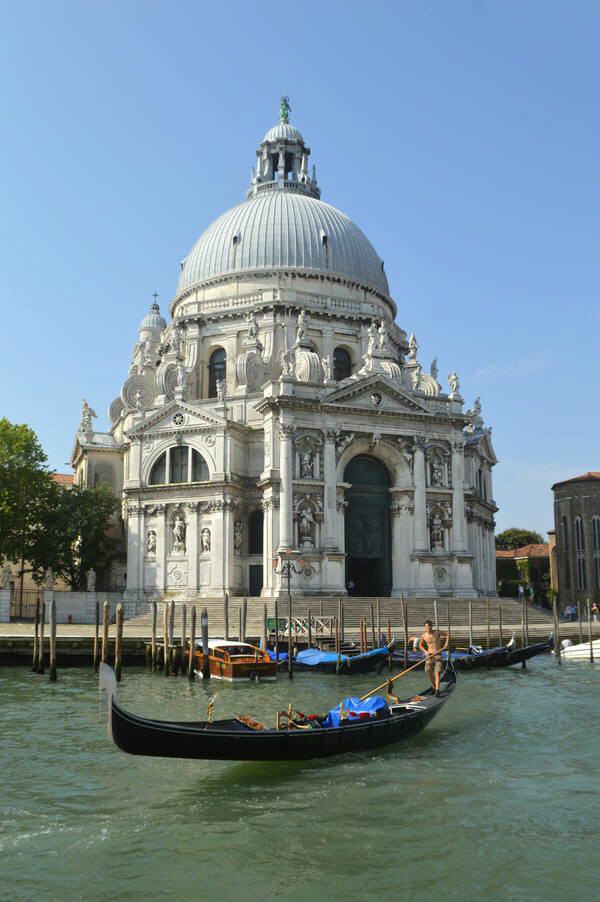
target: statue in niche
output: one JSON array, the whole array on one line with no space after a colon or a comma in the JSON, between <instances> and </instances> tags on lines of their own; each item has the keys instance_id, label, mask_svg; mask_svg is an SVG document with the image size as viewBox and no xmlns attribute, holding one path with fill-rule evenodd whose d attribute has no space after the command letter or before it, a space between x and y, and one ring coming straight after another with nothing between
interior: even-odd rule
<instances>
[{"instance_id":1,"label":"statue in niche","mask_svg":"<svg viewBox=\"0 0 600 902\"><path fill-rule=\"evenodd\" d=\"M187 378L184 366L180 363L178 363L177 368L177 372L176 389L183 391L186 386Z\"/></svg>"},{"instance_id":2,"label":"statue in niche","mask_svg":"<svg viewBox=\"0 0 600 902\"><path fill-rule=\"evenodd\" d=\"M382 352L386 351L387 347L387 331L385 327L384 320L382 319L379 326L378 330L379 342L379 351Z\"/></svg>"},{"instance_id":3,"label":"statue in niche","mask_svg":"<svg viewBox=\"0 0 600 902\"><path fill-rule=\"evenodd\" d=\"M432 486L440 487L444 485L443 474L443 470L442 466L440 462L437 458L434 458L431 463L431 482Z\"/></svg>"},{"instance_id":4,"label":"statue in niche","mask_svg":"<svg viewBox=\"0 0 600 902\"><path fill-rule=\"evenodd\" d=\"M86 584L87 592L95 592L96 578L96 574L94 569L90 568L86 573Z\"/></svg>"},{"instance_id":5,"label":"statue in niche","mask_svg":"<svg viewBox=\"0 0 600 902\"><path fill-rule=\"evenodd\" d=\"M254 310L248 314L247 319L248 326L247 331L247 338L251 340L256 341L258 337L259 331L258 322L257 324L256 316Z\"/></svg>"},{"instance_id":6,"label":"statue in niche","mask_svg":"<svg viewBox=\"0 0 600 902\"><path fill-rule=\"evenodd\" d=\"M89 405L85 399L83 399L82 408L80 430L84 432L93 431L93 419L98 417L95 412Z\"/></svg>"},{"instance_id":7,"label":"statue in niche","mask_svg":"<svg viewBox=\"0 0 600 902\"><path fill-rule=\"evenodd\" d=\"M326 383L332 380L332 368L331 359L329 356L325 356L322 360L322 365L324 376L324 382Z\"/></svg>"},{"instance_id":8,"label":"statue in niche","mask_svg":"<svg viewBox=\"0 0 600 902\"><path fill-rule=\"evenodd\" d=\"M282 376L295 377L295 354L291 349L287 349L282 352L281 358L282 366Z\"/></svg>"},{"instance_id":9,"label":"statue in niche","mask_svg":"<svg viewBox=\"0 0 600 902\"><path fill-rule=\"evenodd\" d=\"M308 478L312 479L314 475L314 465L313 454L309 449L300 453L300 472L302 478Z\"/></svg>"},{"instance_id":10,"label":"statue in niche","mask_svg":"<svg viewBox=\"0 0 600 902\"><path fill-rule=\"evenodd\" d=\"M297 344L301 342L305 335L306 329L306 316L305 312L302 308L298 315L297 323L296 338L296 342Z\"/></svg>"},{"instance_id":11,"label":"statue in niche","mask_svg":"<svg viewBox=\"0 0 600 902\"><path fill-rule=\"evenodd\" d=\"M50 565L45 572L45 580L44 585L46 590L51 591L54 589L55 581L55 577L53 571L53 569Z\"/></svg>"},{"instance_id":12,"label":"statue in niche","mask_svg":"<svg viewBox=\"0 0 600 902\"><path fill-rule=\"evenodd\" d=\"M452 396L453 395L459 395L460 387L459 378L455 371L448 375L448 381Z\"/></svg>"},{"instance_id":13,"label":"statue in niche","mask_svg":"<svg viewBox=\"0 0 600 902\"><path fill-rule=\"evenodd\" d=\"M412 361L416 361L419 347L418 343L414 334L412 332L409 338L409 344L408 359Z\"/></svg>"},{"instance_id":14,"label":"statue in niche","mask_svg":"<svg viewBox=\"0 0 600 902\"><path fill-rule=\"evenodd\" d=\"M240 554L242 549L243 537L243 526L241 520L237 520L234 524L234 549L236 553Z\"/></svg>"},{"instance_id":15,"label":"statue in niche","mask_svg":"<svg viewBox=\"0 0 600 902\"><path fill-rule=\"evenodd\" d=\"M337 436L336 441L336 445L338 456L341 455L348 445L350 445L354 439L355 435L354 433L343 433L339 432Z\"/></svg>"},{"instance_id":16,"label":"statue in niche","mask_svg":"<svg viewBox=\"0 0 600 902\"><path fill-rule=\"evenodd\" d=\"M157 538L155 530L149 529L147 537L147 547L146 545L147 554L152 555L156 554L156 548Z\"/></svg>"},{"instance_id":17,"label":"statue in niche","mask_svg":"<svg viewBox=\"0 0 600 902\"><path fill-rule=\"evenodd\" d=\"M177 553L184 553L186 550L185 540L186 534L186 527L185 522L180 514L177 514L174 521L172 530L173 532L173 551Z\"/></svg>"},{"instance_id":18,"label":"statue in niche","mask_svg":"<svg viewBox=\"0 0 600 902\"><path fill-rule=\"evenodd\" d=\"M433 378L437 381L438 377L438 373L439 371L438 366L437 357L435 357L432 362L430 368L430 373Z\"/></svg>"},{"instance_id":19,"label":"statue in niche","mask_svg":"<svg viewBox=\"0 0 600 902\"><path fill-rule=\"evenodd\" d=\"M299 510L299 516L298 520L299 524L299 534L303 545L313 545L312 532L315 522L312 510L307 506Z\"/></svg>"},{"instance_id":20,"label":"statue in niche","mask_svg":"<svg viewBox=\"0 0 600 902\"><path fill-rule=\"evenodd\" d=\"M216 390L217 400L221 402L225 401L225 380L217 379L216 382Z\"/></svg>"},{"instance_id":21,"label":"statue in niche","mask_svg":"<svg viewBox=\"0 0 600 902\"><path fill-rule=\"evenodd\" d=\"M152 344L149 338L144 344L143 365L146 366L146 365L151 366L153 363L153 359Z\"/></svg>"},{"instance_id":22,"label":"statue in niche","mask_svg":"<svg viewBox=\"0 0 600 902\"><path fill-rule=\"evenodd\" d=\"M369 325L368 332L368 336L367 355L372 356L377 349L378 341L378 331L376 326L374 322Z\"/></svg>"},{"instance_id":23,"label":"statue in niche","mask_svg":"<svg viewBox=\"0 0 600 902\"><path fill-rule=\"evenodd\" d=\"M443 522L437 511L432 516L430 525L431 537L431 544L432 550L443 550L444 546L444 531Z\"/></svg>"},{"instance_id":24,"label":"statue in niche","mask_svg":"<svg viewBox=\"0 0 600 902\"><path fill-rule=\"evenodd\" d=\"M204 527L201 532L201 546L202 552L210 552L211 548L211 535L210 530L206 527Z\"/></svg>"}]
</instances>

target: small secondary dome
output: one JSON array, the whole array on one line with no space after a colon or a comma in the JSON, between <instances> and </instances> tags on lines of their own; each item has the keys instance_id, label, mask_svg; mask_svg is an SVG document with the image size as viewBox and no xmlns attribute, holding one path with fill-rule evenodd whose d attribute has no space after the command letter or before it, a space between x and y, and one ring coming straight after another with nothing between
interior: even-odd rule
<instances>
[{"instance_id":1,"label":"small secondary dome","mask_svg":"<svg viewBox=\"0 0 600 902\"><path fill-rule=\"evenodd\" d=\"M165 329L167 324L160 312L160 306L155 302L151 305L150 312L141 320L140 329L152 329L159 328L161 331Z\"/></svg>"}]
</instances>

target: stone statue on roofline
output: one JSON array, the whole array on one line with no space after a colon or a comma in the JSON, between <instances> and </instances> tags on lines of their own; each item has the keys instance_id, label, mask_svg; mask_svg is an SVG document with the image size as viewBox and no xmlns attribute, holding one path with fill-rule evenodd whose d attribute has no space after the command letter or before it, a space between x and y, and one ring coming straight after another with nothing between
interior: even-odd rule
<instances>
[{"instance_id":1,"label":"stone statue on roofline","mask_svg":"<svg viewBox=\"0 0 600 902\"><path fill-rule=\"evenodd\" d=\"M280 102L279 117L281 122L288 123L289 121L289 115L292 110L288 96L282 96Z\"/></svg>"},{"instance_id":2,"label":"stone statue on roofline","mask_svg":"<svg viewBox=\"0 0 600 902\"><path fill-rule=\"evenodd\" d=\"M448 376L448 381L451 392L450 397L454 399L460 399L460 387L459 378L456 372L451 372Z\"/></svg>"},{"instance_id":3,"label":"stone statue on roofline","mask_svg":"<svg viewBox=\"0 0 600 902\"><path fill-rule=\"evenodd\" d=\"M93 432L93 419L98 416L85 399L83 399L82 406L80 430L83 432Z\"/></svg>"}]
</instances>

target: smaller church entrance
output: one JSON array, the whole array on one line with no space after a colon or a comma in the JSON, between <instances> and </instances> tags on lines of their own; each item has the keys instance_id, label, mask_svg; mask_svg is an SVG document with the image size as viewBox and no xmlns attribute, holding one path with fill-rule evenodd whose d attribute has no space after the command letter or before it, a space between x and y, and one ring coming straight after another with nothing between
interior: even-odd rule
<instances>
[{"instance_id":1,"label":"smaller church entrance","mask_svg":"<svg viewBox=\"0 0 600 902\"><path fill-rule=\"evenodd\" d=\"M351 460L345 470L344 481L352 485L345 496L348 503L345 519L346 584L351 595L366 596L390 596L392 581L389 476L385 467L378 459L364 455L359 455Z\"/></svg>"},{"instance_id":2,"label":"smaller church entrance","mask_svg":"<svg viewBox=\"0 0 600 902\"><path fill-rule=\"evenodd\" d=\"M251 597L256 597L260 596L263 586L263 564L251 564L249 567L249 593Z\"/></svg>"}]
</instances>

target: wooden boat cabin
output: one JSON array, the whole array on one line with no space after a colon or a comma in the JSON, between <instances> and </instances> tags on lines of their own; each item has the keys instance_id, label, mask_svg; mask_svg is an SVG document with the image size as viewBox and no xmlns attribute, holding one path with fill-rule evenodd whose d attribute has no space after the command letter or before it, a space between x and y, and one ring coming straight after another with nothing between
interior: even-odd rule
<instances>
[{"instance_id":1,"label":"wooden boat cabin","mask_svg":"<svg viewBox=\"0 0 600 902\"><path fill-rule=\"evenodd\" d=\"M277 663L271 660L268 654L252 644L238 641L219 639L209 640L209 670L211 678L234 681L259 679L264 680L275 680L277 672ZM197 645L194 654L194 664L196 672L204 672L205 661L201 646Z\"/></svg>"}]
</instances>

